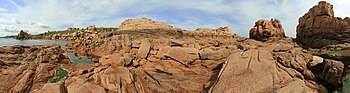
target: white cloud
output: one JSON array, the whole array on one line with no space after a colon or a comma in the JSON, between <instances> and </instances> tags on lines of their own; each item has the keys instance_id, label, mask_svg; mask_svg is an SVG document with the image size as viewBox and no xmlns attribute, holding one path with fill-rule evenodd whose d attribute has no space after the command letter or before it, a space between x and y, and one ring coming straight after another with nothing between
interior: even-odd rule
<instances>
[{"instance_id":1,"label":"white cloud","mask_svg":"<svg viewBox=\"0 0 350 93\"><path fill-rule=\"evenodd\" d=\"M0 8L0 12L7 12L9 10L2 8Z\"/></svg>"}]
</instances>

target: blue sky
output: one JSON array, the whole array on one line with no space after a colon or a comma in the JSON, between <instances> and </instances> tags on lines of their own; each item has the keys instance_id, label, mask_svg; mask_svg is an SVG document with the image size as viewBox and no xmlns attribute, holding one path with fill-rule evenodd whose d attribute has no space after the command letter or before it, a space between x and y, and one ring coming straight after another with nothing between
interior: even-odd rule
<instances>
[{"instance_id":1,"label":"blue sky","mask_svg":"<svg viewBox=\"0 0 350 93\"><path fill-rule=\"evenodd\" d=\"M22 29L32 34L36 34L48 31L65 29L68 27L77 27L82 28L93 24L99 27L118 27L120 23L126 19L131 18L147 17L151 19L168 23L174 26L188 30L192 30L205 27L210 28L215 28L223 26L228 26L231 30L232 33L236 33L244 37L248 37L249 30L254 24L256 20L265 19L277 18L281 20L287 36L295 37L295 31L298 19L312 7L317 4L320 0L180 0L99 0L0 0L0 36L15 35ZM334 5L335 16L343 17L350 16L350 5L350 0L327 0Z\"/></svg>"}]
</instances>

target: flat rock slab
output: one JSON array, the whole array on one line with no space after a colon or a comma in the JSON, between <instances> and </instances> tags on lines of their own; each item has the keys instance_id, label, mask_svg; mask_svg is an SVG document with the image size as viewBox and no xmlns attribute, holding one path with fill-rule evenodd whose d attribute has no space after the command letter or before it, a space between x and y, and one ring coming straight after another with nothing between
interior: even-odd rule
<instances>
[{"instance_id":1,"label":"flat rock slab","mask_svg":"<svg viewBox=\"0 0 350 93\"><path fill-rule=\"evenodd\" d=\"M218 80L216 84L212 87L210 92L215 93L257 93L272 92L273 90L274 78L274 73L277 73L277 69L275 63L275 61L272 56L271 53L265 50L249 50L245 52L237 52L231 55L225 63L223 68L220 72Z\"/></svg>"},{"instance_id":2,"label":"flat rock slab","mask_svg":"<svg viewBox=\"0 0 350 93\"><path fill-rule=\"evenodd\" d=\"M177 47L174 47L170 48L168 52L165 55L165 56L170 57L177 61L181 62L181 63L186 65L191 62L192 62L197 59L199 59L199 53L198 55L199 50L195 48L185 48Z\"/></svg>"}]
</instances>

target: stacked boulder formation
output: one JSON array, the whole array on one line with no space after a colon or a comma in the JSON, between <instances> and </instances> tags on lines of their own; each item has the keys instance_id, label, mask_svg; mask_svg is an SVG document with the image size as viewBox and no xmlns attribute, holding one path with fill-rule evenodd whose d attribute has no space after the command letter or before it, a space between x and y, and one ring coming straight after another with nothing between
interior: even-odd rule
<instances>
[{"instance_id":1,"label":"stacked boulder formation","mask_svg":"<svg viewBox=\"0 0 350 93\"><path fill-rule=\"evenodd\" d=\"M205 35L210 35L208 34L217 35L223 35L232 36L232 34L229 28L227 27L220 27L215 29L203 28L199 28L195 30L192 32L190 33L195 33Z\"/></svg>"},{"instance_id":2,"label":"stacked boulder formation","mask_svg":"<svg viewBox=\"0 0 350 93\"><path fill-rule=\"evenodd\" d=\"M271 38L278 38L285 37L284 28L283 30L282 25L280 21L281 20L275 19L271 19L270 21L266 20L259 20L256 22L255 23L254 27L250 30L249 35L250 38L253 39L259 40L262 41L266 41L270 39Z\"/></svg>"},{"instance_id":3,"label":"stacked boulder formation","mask_svg":"<svg viewBox=\"0 0 350 93\"><path fill-rule=\"evenodd\" d=\"M329 3L324 1L320 1L320 2L309 10L304 16L300 17L298 26L297 27L297 41L301 46L305 48L309 48L309 52L310 52L314 55L316 55L326 59L323 60L323 66L320 66L313 70L314 73L321 73L325 70L331 71L328 73L319 74L321 78L327 81L332 85L337 86L343 81L343 88L350 89L346 84L347 84L346 80L350 79L350 52L349 54L350 48L350 18L348 17L343 19L339 17L334 17L333 5ZM334 80L329 80L329 78L334 78ZM332 75L326 75L330 73Z\"/></svg>"},{"instance_id":4,"label":"stacked boulder formation","mask_svg":"<svg viewBox=\"0 0 350 93\"><path fill-rule=\"evenodd\" d=\"M92 26L88 26L86 29L87 32L93 32L97 30L95 25L90 25Z\"/></svg>"},{"instance_id":5,"label":"stacked boulder formation","mask_svg":"<svg viewBox=\"0 0 350 93\"><path fill-rule=\"evenodd\" d=\"M350 41L348 38L350 37L350 18L347 17L343 19L339 17L334 17L333 5L327 2L323 1L321 1L315 6L310 9L306 14L299 18L299 23L297 27L297 38L300 42L308 47L316 48L320 48L327 45L343 43L349 43Z\"/></svg>"}]
</instances>

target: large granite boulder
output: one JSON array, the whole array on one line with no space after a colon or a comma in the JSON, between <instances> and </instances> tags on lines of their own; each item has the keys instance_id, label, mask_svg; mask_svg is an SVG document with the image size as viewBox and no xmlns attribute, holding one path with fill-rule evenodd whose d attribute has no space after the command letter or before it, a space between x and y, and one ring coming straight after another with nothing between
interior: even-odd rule
<instances>
[{"instance_id":1,"label":"large granite boulder","mask_svg":"<svg viewBox=\"0 0 350 93\"><path fill-rule=\"evenodd\" d=\"M146 30L144 29L153 30L181 30L178 28L172 28L174 27L166 23L162 22L154 21L150 19L142 17L143 18L129 19L126 20L120 25L118 30Z\"/></svg>"},{"instance_id":2,"label":"large granite boulder","mask_svg":"<svg viewBox=\"0 0 350 93\"><path fill-rule=\"evenodd\" d=\"M349 23L350 25L350 19L347 17L343 19L339 17L334 17L333 5L329 3L324 1L320 1L317 5L310 9L306 14L299 18L299 23L297 27L297 39L303 44L309 47L315 48L319 48L327 45L334 44L350 42L349 38L350 32L350 28Z\"/></svg>"},{"instance_id":3,"label":"large granite boulder","mask_svg":"<svg viewBox=\"0 0 350 93\"><path fill-rule=\"evenodd\" d=\"M218 76L218 80L210 89L209 93L269 93L306 93L311 92L311 93L319 91L321 86L316 84L312 81L308 81L304 79L302 75L297 71L291 68L285 67L277 63L273 56L270 52L265 49L254 49L243 52L238 52L234 53L228 58L220 72Z\"/></svg>"},{"instance_id":4,"label":"large granite boulder","mask_svg":"<svg viewBox=\"0 0 350 93\"><path fill-rule=\"evenodd\" d=\"M283 30L282 25L280 21L281 20L275 19L271 19L271 21L265 20L259 20L256 22L255 23L254 27L250 30L249 35L250 38L253 39L259 40L261 41L265 41L272 37L278 37L276 38L285 37L284 28Z\"/></svg>"}]
</instances>

